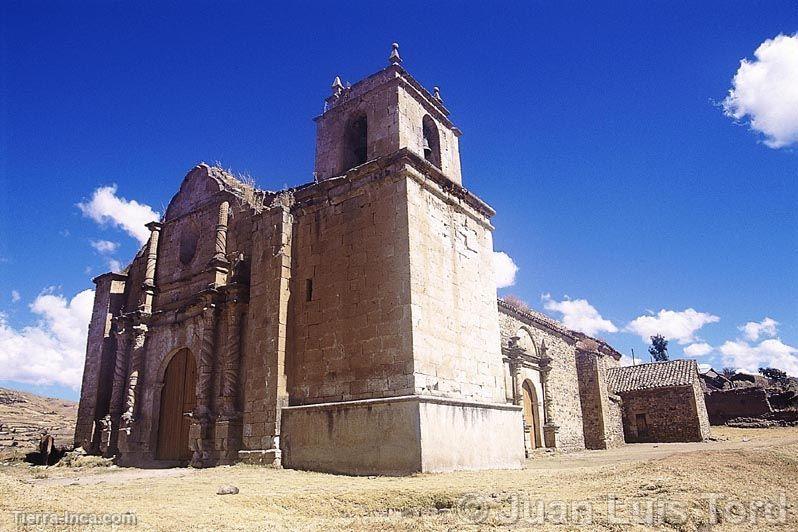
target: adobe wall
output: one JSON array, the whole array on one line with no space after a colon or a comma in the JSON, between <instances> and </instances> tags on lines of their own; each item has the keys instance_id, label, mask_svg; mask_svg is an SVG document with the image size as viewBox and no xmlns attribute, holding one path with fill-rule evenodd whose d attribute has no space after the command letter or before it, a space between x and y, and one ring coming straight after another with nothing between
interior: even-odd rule
<instances>
[{"instance_id":1,"label":"adobe wall","mask_svg":"<svg viewBox=\"0 0 798 532\"><path fill-rule=\"evenodd\" d=\"M675 387L648 389L620 393L623 401L623 421L626 443L655 442L679 442L702 441L705 437L696 407L694 389L692 385ZM648 427L648 437L638 433L636 414L645 414Z\"/></svg>"},{"instance_id":2,"label":"adobe wall","mask_svg":"<svg viewBox=\"0 0 798 532\"><path fill-rule=\"evenodd\" d=\"M706 393L704 397L709 421L712 425L722 425L732 419L739 417L759 417L772 411L767 397L767 393L765 389L758 387L747 387L725 390L719 390Z\"/></svg>"},{"instance_id":3,"label":"adobe wall","mask_svg":"<svg viewBox=\"0 0 798 532\"><path fill-rule=\"evenodd\" d=\"M439 185L417 174L416 170L408 167L409 177L405 180L407 219L409 238L409 253L405 252L410 261L410 298L412 317L412 348L414 359L415 393L504 404L505 395L493 266L492 228L487 218L453 196L442 191Z\"/></svg>"}]
</instances>

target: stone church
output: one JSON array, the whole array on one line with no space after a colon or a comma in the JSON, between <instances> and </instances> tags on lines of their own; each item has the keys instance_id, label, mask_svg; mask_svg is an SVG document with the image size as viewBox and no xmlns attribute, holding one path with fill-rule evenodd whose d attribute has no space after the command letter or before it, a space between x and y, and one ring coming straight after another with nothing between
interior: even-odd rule
<instances>
[{"instance_id":1,"label":"stone church","mask_svg":"<svg viewBox=\"0 0 798 532\"><path fill-rule=\"evenodd\" d=\"M462 185L458 139L461 135L436 89L429 93L404 68L395 44L387 67L349 87L336 78L322 114L318 115L314 181L278 192L257 189L217 167L200 164L188 173L161 220L149 223L150 239L123 272L97 276L75 441L90 452L118 457L120 465L159 467L190 464L199 467L243 461L349 474L401 474L462 469L517 468L536 446L566 449L605 448L624 443L621 401L608 386L607 374L621 356L606 343L566 329L552 319L497 299L492 262L492 208Z\"/></svg>"}]
</instances>

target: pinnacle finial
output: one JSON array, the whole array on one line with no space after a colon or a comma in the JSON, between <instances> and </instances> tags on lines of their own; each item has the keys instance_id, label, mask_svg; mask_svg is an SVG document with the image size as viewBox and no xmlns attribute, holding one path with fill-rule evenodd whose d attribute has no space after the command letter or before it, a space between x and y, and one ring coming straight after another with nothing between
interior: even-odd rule
<instances>
[{"instance_id":1,"label":"pinnacle finial","mask_svg":"<svg viewBox=\"0 0 798 532\"><path fill-rule=\"evenodd\" d=\"M433 96L437 101L442 102L442 99L440 93L440 88L436 86L434 87L433 88Z\"/></svg>"},{"instance_id":2,"label":"pinnacle finial","mask_svg":"<svg viewBox=\"0 0 798 532\"><path fill-rule=\"evenodd\" d=\"M399 54L399 44L395 42L392 45L392 49L391 53L389 57L389 64L394 65L398 65L402 63L402 60Z\"/></svg>"},{"instance_id":3,"label":"pinnacle finial","mask_svg":"<svg viewBox=\"0 0 798 532\"><path fill-rule=\"evenodd\" d=\"M333 81L331 87L333 95L337 96L341 94L342 93L344 88L340 78L339 76L336 76Z\"/></svg>"}]
</instances>

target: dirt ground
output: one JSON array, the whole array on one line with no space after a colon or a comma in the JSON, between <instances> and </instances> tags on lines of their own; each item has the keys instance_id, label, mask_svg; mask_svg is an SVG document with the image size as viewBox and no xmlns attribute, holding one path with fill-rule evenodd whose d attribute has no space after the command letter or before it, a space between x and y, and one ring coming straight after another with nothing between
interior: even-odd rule
<instances>
[{"instance_id":1,"label":"dirt ground","mask_svg":"<svg viewBox=\"0 0 798 532\"><path fill-rule=\"evenodd\" d=\"M0 529L147 530L338 530L361 529L402 530L480 530L493 527L542 530L645 530L653 527L678 530L798 530L796 496L798 485L798 428L746 429L712 428L717 441L692 444L640 444L607 451L589 451L569 454L541 453L528 460L523 470L429 474L401 478L381 477L352 477L239 465L202 470L184 469L146 470L127 468L94 468L34 467L17 463L0 465ZM135 525L100 525L98 519L135 519ZM216 495L218 487L234 484L241 492L234 495ZM57 519L82 519L85 524L72 526L51 525Z\"/></svg>"}]
</instances>

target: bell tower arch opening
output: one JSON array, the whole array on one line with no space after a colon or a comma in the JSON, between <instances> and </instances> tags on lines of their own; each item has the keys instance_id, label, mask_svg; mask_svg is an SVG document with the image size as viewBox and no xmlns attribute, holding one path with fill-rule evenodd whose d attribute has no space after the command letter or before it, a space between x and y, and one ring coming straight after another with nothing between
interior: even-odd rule
<instances>
[{"instance_id":1,"label":"bell tower arch opening","mask_svg":"<svg viewBox=\"0 0 798 532\"><path fill-rule=\"evenodd\" d=\"M422 120L423 150L425 159L438 168L441 168L441 161L440 138L437 126L434 121L429 115L425 115Z\"/></svg>"},{"instance_id":2,"label":"bell tower arch opening","mask_svg":"<svg viewBox=\"0 0 798 532\"><path fill-rule=\"evenodd\" d=\"M348 122L344 134L342 145L342 162L341 167L344 171L356 167L366 162L368 155L368 122L365 114L359 114L351 118Z\"/></svg>"}]
</instances>

